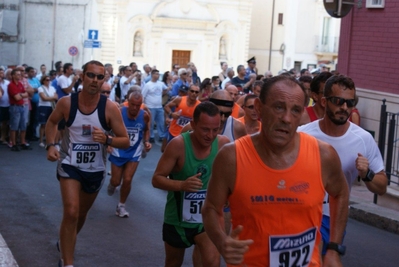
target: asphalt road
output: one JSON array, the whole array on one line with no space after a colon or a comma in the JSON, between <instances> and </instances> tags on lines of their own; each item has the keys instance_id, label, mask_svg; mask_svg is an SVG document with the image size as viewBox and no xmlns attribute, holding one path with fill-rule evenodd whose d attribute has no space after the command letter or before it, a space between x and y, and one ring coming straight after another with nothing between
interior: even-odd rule
<instances>
[{"instance_id":1,"label":"asphalt road","mask_svg":"<svg viewBox=\"0 0 399 267\"><path fill-rule=\"evenodd\" d=\"M118 192L112 197L108 196L106 192L109 176L107 178L89 215L85 225L78 237L75 256L75 266L96 266L103 267L116 266L120 267L129 266L163 266L164 258L164 250L161 234L163 218L163 210L166 198L166 192L152 188L151 179L155 167L160 156L160 149L159 144L155 144L152 151L143 159L133 180L132 190L127 202L127 209L130 213L130 218L124 219L116 217L114 213L119 196ZM59 184L55 177L55 164L46 160L46 151L35 142L31 146L35 149L31 151L12 152L5 146L0 146L0 232L7 243L20 267L29 266L56 266L59 255L55 246L58 234L58 229L62 214ZM398 266L399 260L399 236L372 227L349 219L345 241L347 248L347 255L343 258L344 266L357 267L391 267ZM192 249L187 249L185 257L184 266L191 266L191 255Z\"/></svg>"}]
</instances>

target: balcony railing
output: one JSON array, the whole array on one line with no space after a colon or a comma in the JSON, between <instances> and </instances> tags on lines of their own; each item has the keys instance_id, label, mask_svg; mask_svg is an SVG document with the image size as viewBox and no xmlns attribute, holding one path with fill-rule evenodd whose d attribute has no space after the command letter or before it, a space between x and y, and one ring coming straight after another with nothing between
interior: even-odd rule
<instances>
[{"instance_id":1,"label":"balcony railing","mask_svg":"<svg viewBox=\"0 0 399 267\"><path fill-rule=\"evenodd\" d=\"M327 36L315 36L315 52L328 53L338 53L339 39L339 37Z\"/></svg>"}]
</instances>

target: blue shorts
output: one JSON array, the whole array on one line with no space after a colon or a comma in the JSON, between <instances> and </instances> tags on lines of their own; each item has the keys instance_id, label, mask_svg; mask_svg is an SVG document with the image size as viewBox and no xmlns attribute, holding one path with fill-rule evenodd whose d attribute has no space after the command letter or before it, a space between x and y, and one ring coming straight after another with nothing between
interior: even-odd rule
<instances>
[{"instance_id":1,"label":"blue shorts","mask_svg":"<svg viewBox=\"0 0 399 267\"><path fill-rule=\"evenodd\" d=\"M98 192L101 188L105 177L105 171L91 172L85 172L80 170L73 166L65 164L60 164L57 169L57 178L73 179L79 181L81 184L83 191L87 193L94 193Z\"/></svg>"},{"instance_id":2,"label":"blue shorts","mask_svg":"<svg viewBox=\"0 0 399 267\"><path fill-rule=\"evenodd\" d=\"M325 215L323 215L322 220L322 224L320 229L321 237L322 235L323 246L322 251L322 255L325 255L327 251L327 246L330 241L330 217ZM345 231L343 236L342 243L345 236L346 231Z\"/></svg>"},{"instance_id":3,"label":"blue shorts","mask_svg":"<svg viewBox=\"0 0 399 267\"><path fill-rule=\"evenodd\" d=\"M168 131L167 134L167 143L168 143L174 138L176 137L174 136Z\"/></svg>"},{"instance_id":4,"label":"blue shorts","mask_svg":"<svg viewBox=\"0 0 399 267\"><path fill-rule=\"evenodd\" d=\"M47 124L46 123L49 117L52 112L52 107L46 106L39 106L38 109L38 123L41 125Z\"/></svg>"},{"instance_id":5,"label":"blue shorts","mask_svg":"<svg viewBox=\"0 0 399 267\"><path fill-rule=\"evenodd\" d=\"M10 119L10 130L15 131L21 130L22 131L26 131L26 127L27 123L26 122L26 118L25 109L23 105L20 106L16 105L10 105L9 109Z\"/></svg>"},{"instance_id":6,"label":"blue shorts","mask_svg":"<svg viewBox=\"0 0 399 267\"><path fill-rule=\"evenodd\" d=\"M6 122L10 120L9 109L9 107L0 107L0 122Z\"/></svg>"},{"instance_id":7,"label":"blue shorts","mask_svg":"<svg viewBox=\"0 0 399 267\"><path fill-rule=\"evenodd\" d=\"M141 155L137 157L129 158L125 158L117 157L111 154L108 159L113 164L119 167L121 167L127 163L130 162L139 162L141 158Z\"/></svg>"}]
</instances>

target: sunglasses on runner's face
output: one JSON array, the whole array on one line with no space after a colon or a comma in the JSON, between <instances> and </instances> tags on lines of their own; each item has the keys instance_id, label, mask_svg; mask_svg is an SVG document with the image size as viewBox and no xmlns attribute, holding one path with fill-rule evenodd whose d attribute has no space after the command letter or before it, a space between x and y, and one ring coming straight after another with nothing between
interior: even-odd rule
<instances>
[{"instance_id":1,"label":"sunglasses on runner's face","mask_svg":"<svg viewBox=\"0 0 399 267\"><path fill-rule=\"evenodd\" d=\"M325 98L328 100L332 103L337 106L341 106L345 103L346 103L348 108L354 107L355 105L355 99L346 99L338 97L333 96Z\"/></svg>"},{"instance_id":2,"label":"sunglasses on runner's face","mask_svg":"<svg viewBox=\"0 0 399 267\"><path fill-rule=\"evenodd\" d=\"M191 93L198 94L200 92L195 90L190 90Z\"/></svg>"},{"instance_id":3,"label":"sunglasses on runner's face","mask_svg":"<svg viewBox=\"0 0 399 267\"><path fill-rule=\"evenodd\" d=\"M254 109L254 105L249 105L251 106L244 106L247 108L253 110Z\"/></svg>"},{"instance_id":4,"label":"sunglasses on runner's face","mask_svg":"<svg viewBox=\"0 0 399 267\"><path fill-rule=\"evenodd\" d=\"M110 91L101 91L102 94L110 94L112 92Z\"/></svg>"},{"instance_id":5,"label":"sunglasses on runner's face","mask_svg":"<svg viewBox=\"0 0 399 267\"><path fill-rule=\"evenodd\" d=\"M94 79L96 76L98 80L103 80L105 76L102 74L97 74L97 75L91 72L86 72L85 75L90 78L93 79Z\"/></svg>"},{"instance_id":6,"label":"sunglasses on runner's face","mask_svg":"<svg viewBox=\"0 0 399 267\"><path fill-rule=\"evenodd\" d=\"M220 112L220 116L224 116L225 118L229 117L232 113L233 112L228 112L218 111Z\"/></svg>"}]
</instances>

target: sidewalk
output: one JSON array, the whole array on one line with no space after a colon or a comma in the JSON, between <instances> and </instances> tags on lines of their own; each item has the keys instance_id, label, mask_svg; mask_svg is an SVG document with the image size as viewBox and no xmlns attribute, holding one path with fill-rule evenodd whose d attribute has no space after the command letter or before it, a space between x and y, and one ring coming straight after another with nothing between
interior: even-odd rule
<instances>
[{"instance_id":1,"label":"sidewalk","mask_svg":"<svg viewBox=\"0 0 399 267\"><path fill-rule=\"evenodd\" d=\"M355 183L352 188L350 199L350 208L349 217L370 225L399 235L399 187L394 185L388 186L386 195L378 196L377 204L373 203L374 194L367 190L366 186Z\"/></svg>"},{"instance_id":2,"label":"sidewalk","mask_svg":"<svg viewBox=\"0 0 399 267\"><path fill-rule=\"evenodd\" d=\"M367 190L365 186L359 183L355 183L352 188L350 199L350 210L349 217L381 229L398 234L399 234L399 186L389 186L385 195L378 197L378 205L373 203L373 194ZM0 233L0 267L18 267L18 265Z\"/></svg>"},{"instance_id":3,"label":"sidewalk","mask_svg":"<svg viewBox=\"0 0 399 267\"><path fill-rule=\"evenodd\" d=\"M18 267L18 266L10 250L7 246L1 234L0 235L0 267Z\"/></svg>"}]
</instances>

